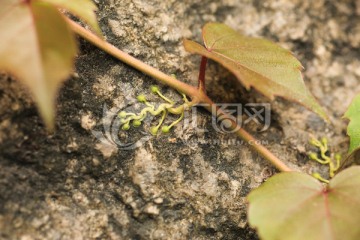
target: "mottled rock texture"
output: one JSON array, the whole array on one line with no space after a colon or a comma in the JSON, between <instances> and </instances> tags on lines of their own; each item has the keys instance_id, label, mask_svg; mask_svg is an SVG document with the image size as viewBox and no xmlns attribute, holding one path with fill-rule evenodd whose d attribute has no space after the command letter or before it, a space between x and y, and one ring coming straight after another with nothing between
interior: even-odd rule
<instances>
[{"instance_id":1,"label":"mottled rock texture","mask_svg":"<svg viewBox=\"0 0 360 240\"><path fill-rule=\"evenodd\" d=\"M134 98L141 93L149 94L149 86L157 82L111 57L80 38L80 52L76 64L76 73L66 82L59 95L56 133L47 134L35 107L25 90L5 73L0 76L0 239L257 239L256 233L248 227L246 216L246 195L277 171L243 143L234 144L235 135L218 133L212 128L210 115L201 109L197 112L199 128L209 130L205 132L179 124L170 134L144 140L141 146L128 150L101 143L105 138L95 137L92 131L103 131L104 103L107 107L105 113L129 107L136 111L141 105L133 106ZM187 37L201 42L201 27L208 21L223 22L247 35L266 37L293 51L305 67L304 76L306 84L326 109L332 122L328 126L314 114L299 105L280 99L271 103L272 116L271 127L263 133L258 133L256 123L244 126L272 151L291 166L309 173L319 169L316 163L309 162L306 156L310 134L329 137L334 152L347 152L346 123L341 118L351 100L360 90L360 1L304 0L192 0L105 0L96 2L99 8L98 17L104 34L109 42L149 64L190 84L196 84L199 57L187 54L182 47L182 39ZM207 78L209 95L218 102L239 103L261 103L270 101L254 91L247 92L230 73L216 64L209 63ZM140 139L146 129L139 128L126 133L120 132L120 140ZM181 102L180 94L162 85L165 94ZM150 97L153 102L160 101L155 97Z\"/></svg>"}]
</instances>

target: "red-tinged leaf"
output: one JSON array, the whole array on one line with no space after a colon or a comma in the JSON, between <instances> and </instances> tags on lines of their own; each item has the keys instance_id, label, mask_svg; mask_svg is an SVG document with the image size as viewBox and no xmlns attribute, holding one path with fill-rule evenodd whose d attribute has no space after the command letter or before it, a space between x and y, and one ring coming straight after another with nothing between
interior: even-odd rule
<instances>
[{"instance_id":1,"label":"red-tinged leaf","mask_svg":"<svg viewBox=\"0 0 360 240\"><path fill-rule=\"evenodd\" d=\"M37 103L41 114L48 128L52 129L54 120L54 105L57 92L62 81L68 77L73 68L74 59L76 52L76 45L74 37L63 16L55 7L47 3L36 1L4 0L0 0L0 68L10 72L24 84L29 88Z\"/></svg>"},{"instance_id":2,"label":"red-tinged leaf","mask_svg":"<svg viewBox=\"0 0 360 240\"><path fill-rule=\"evenodd\" d=\"M341 172L333 178L327 186L325 186L314 178L306 174L293 172L281 173L271 178L257 189L253 190L248 196L249 204L248 217L250 225L256 228L262 240L326 240L330 239L335 240L356 240L360 239L360 228L358 227L360 220L360 167L352 167Z\"/></svg>"},{"instance_id":3,"label":"red-tinged leaf","mask_svg":"<svg viewBox=\"0 0 360 240\"><path fill-rule=\"evenodd\" d=\"M60 8L62 8L68 11L84 21L92 28L92 30L100 36L102 36L101 30L99 26L97 21L95 12L97 9L96 5L90 0L41 0L41 1L50 3Z\"/></svg>"},{"instance_id":4,"label":"red-tinged leaf","mask_svg":"<svg viewBox=\"0 0 360 240\"><path fill-rule=\"evenodd\" d=\"M195 42L188 40L184 40L184 46L187 51L201 55L211 59L221 64L232 72L243 84L248 89L252 86L266 96L272 99L276 96L280 96L299 103L310 109L326 120L328 118L315 99L307 89L303 81L301 71L302 67L300 62L287 50L267 40L243 36L227 26L219 23L207 23L203 29L203 38L205 47Z\"/></svg>"}]
</instances>

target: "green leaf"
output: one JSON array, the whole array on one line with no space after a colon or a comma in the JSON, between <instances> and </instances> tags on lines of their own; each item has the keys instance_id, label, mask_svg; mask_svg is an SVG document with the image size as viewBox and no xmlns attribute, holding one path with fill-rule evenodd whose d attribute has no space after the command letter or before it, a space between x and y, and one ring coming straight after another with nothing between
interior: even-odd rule
<instances>
[{"instance_id":1,"label":"green leaf","mask_svg":"<svg viewBox=\"0 0 360 240\"><path fill-rule=\"evenodd\" d=\"M84 21L92 28L92 30L100 36L102 36L101 30L99 26L97 21L95 12L97 9L96 5L90 0L41 0L41 1L50 3L58 7L58 8L62 8L68 11Z\"/></svg>"},{"instance_id":2,"label":"green leaf","mask_svg":"<svg viewBox=\"0 0 360 240\"><path fill-rule=\"evenodd\" d=\"M353 100L348 109L344 115L344 117L350 120L347 130L347 134L348 134L350 138L350 142L349 153L350 154L354 153L354 151L360 148L360 94L353 99Z\"/></svg>"},{"instance_id":3,"label":"green leaf","mask_svg":"<svg viewBox=\"0 0 360 240\"><path fill-rule=\"evenodd\" d=\"M45 122L49 129L53 128L54 116L54 105L57 92L62 81L66 79L72 71L74 62L74 58L77 50L74 37L65 20L63 15L53 5L39 1L1 0L0 17L0 68L10 72L29 88L37 103L41 114Z\"/></svg>"},{"instance_id":4,"label":"green leaf","mask_svg":"<svg viewBox=\"0 0 360 240\"><path fill-rule=\"evenodd\" d=\"M272 99L276 96L280 96L299 103L310 109L326 120L327 118L326 114L308 90L304 84L301 72L302 67L300 62L287 50L267 40L243 36L224 24L216 23L207 23L203 29L203 39L205 47L195 42L188 40L184 40L184 46L187 51L199 54L220 63L234 74L243 84L248 89L252 86L266 96Z\"/></svg>"},{"instance_id":5,"label":"green leaf","mask_svg":"<svg viewBox=\"0 0 360 240\"><path fill-rule=\"evenodd\" d=\"M326 240L330 239L335 240L356 240L360 239L360 230L359 226L360 218L360 166L355 166L347 169L341 172L332 179L327 187L312 177L306 174L293 172L281 173L271 178L265 183L257 189L253 190L247 197L249 201L248 218L251 226L257 228L260 237L264 240Z\"/></svg>"}]
</instances>

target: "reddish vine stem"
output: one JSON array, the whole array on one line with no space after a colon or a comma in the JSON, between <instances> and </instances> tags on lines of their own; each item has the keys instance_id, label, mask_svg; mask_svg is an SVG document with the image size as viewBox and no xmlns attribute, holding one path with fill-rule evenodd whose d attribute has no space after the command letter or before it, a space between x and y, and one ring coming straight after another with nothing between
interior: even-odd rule
<instances>
[{"instance_id":1,"label":"reddish vine stem","mask_svg":"<svg viewBox=\"0 0 360 240\"><path fill-rule=\"evenodd\" d=\"M200 66L198 81L198 89L204 92L205 92L206 89L205 84L205 74L207 62L207 58L203 56L202 55Z\"/></svg>"},{"instance_id":2,"label":"reddish vine stem","mask_svg":"<svg viewBox=\"0 0 360 240\"><path fill-rule=\"evenodd\" d=\"M191 97L193 103L204 103L206 104L205 108L211 113L218 117L220 116L224 116L230 120L233 129L237 129L236 134L241 138L249 143L259 142L254 137L241 127L237 125L237 123L231 120L231 117L219 109L215 113L212 109L216 108L216 104L201 90L201 86L199 89L180 81L156 69L133 57L117 48L84 28L75 22L67 18L68 22L73 31L90 42L104 51L115 57L138 70L179 91ZM250 144L250 146L272 164L281 171L287 172L288 171L294 171L279 159L270 151L265 147L259 144ZM202 60L203 72L199 74L199 80L205 77L206 60Z\"/></svg>"}]
</instances>

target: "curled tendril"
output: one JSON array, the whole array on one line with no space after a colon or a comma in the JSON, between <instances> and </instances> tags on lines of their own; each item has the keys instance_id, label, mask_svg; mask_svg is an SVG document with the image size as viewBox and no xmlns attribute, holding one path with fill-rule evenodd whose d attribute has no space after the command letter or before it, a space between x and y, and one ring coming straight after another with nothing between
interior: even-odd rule
<instances>
[{"instance_id":1,"label":"curled tendril","mask_svg":"<svg viewBox=\"0 0 360 240\"><path fill-rule=\"evenodd\" d=\"M310 159L315 161L323 165L329 165L329 174L330 178L334 177L335 173L339 168L340 167L341 155L337 153L335 155L333 154L332 153L330 157L325 154L329 151L328 145L328 141L324 136L320 141L314 138L311 139L309 143L319 149L319 155L318 153L310 152L308 156L309 156ZM329 181L325 179L318 173L313 173L312 175L316 178L323 182L328 183Z\"/></svg>"},{"instance_id":2,"label":"curled tendril","mask_svg":"<svg viewBox=\"0 0 360 240\"><path fill-rule=\"evenodd\" d=\"M141 110L139 114L129 112L121 111L118 116L122 125L121 129L126 131L130 129L130 125L137 127L141 126L143 120L146 118L147 114L150 114L154 116L162 115L159 122L156 126L151 127L150 132L153 135L157 135L158 131L162 125L161 130L164 133L168 133L172 127L179 123L184 117L184 111L188 109L191 105L191 102L187 98L185 94L182 94L183 100L185 103L175 108L175 101L173 101L162 94L157 86L151 86L151 92L157 95L168 103L161 103L157 108L153 105L148 102L145 95L141 94L137 96L137 100L147 106ZM168 114L169 113L176 115L180 115L180 117L174 121L169 125L162 126L165 119Z\"/></svg>"}]
</instances>

